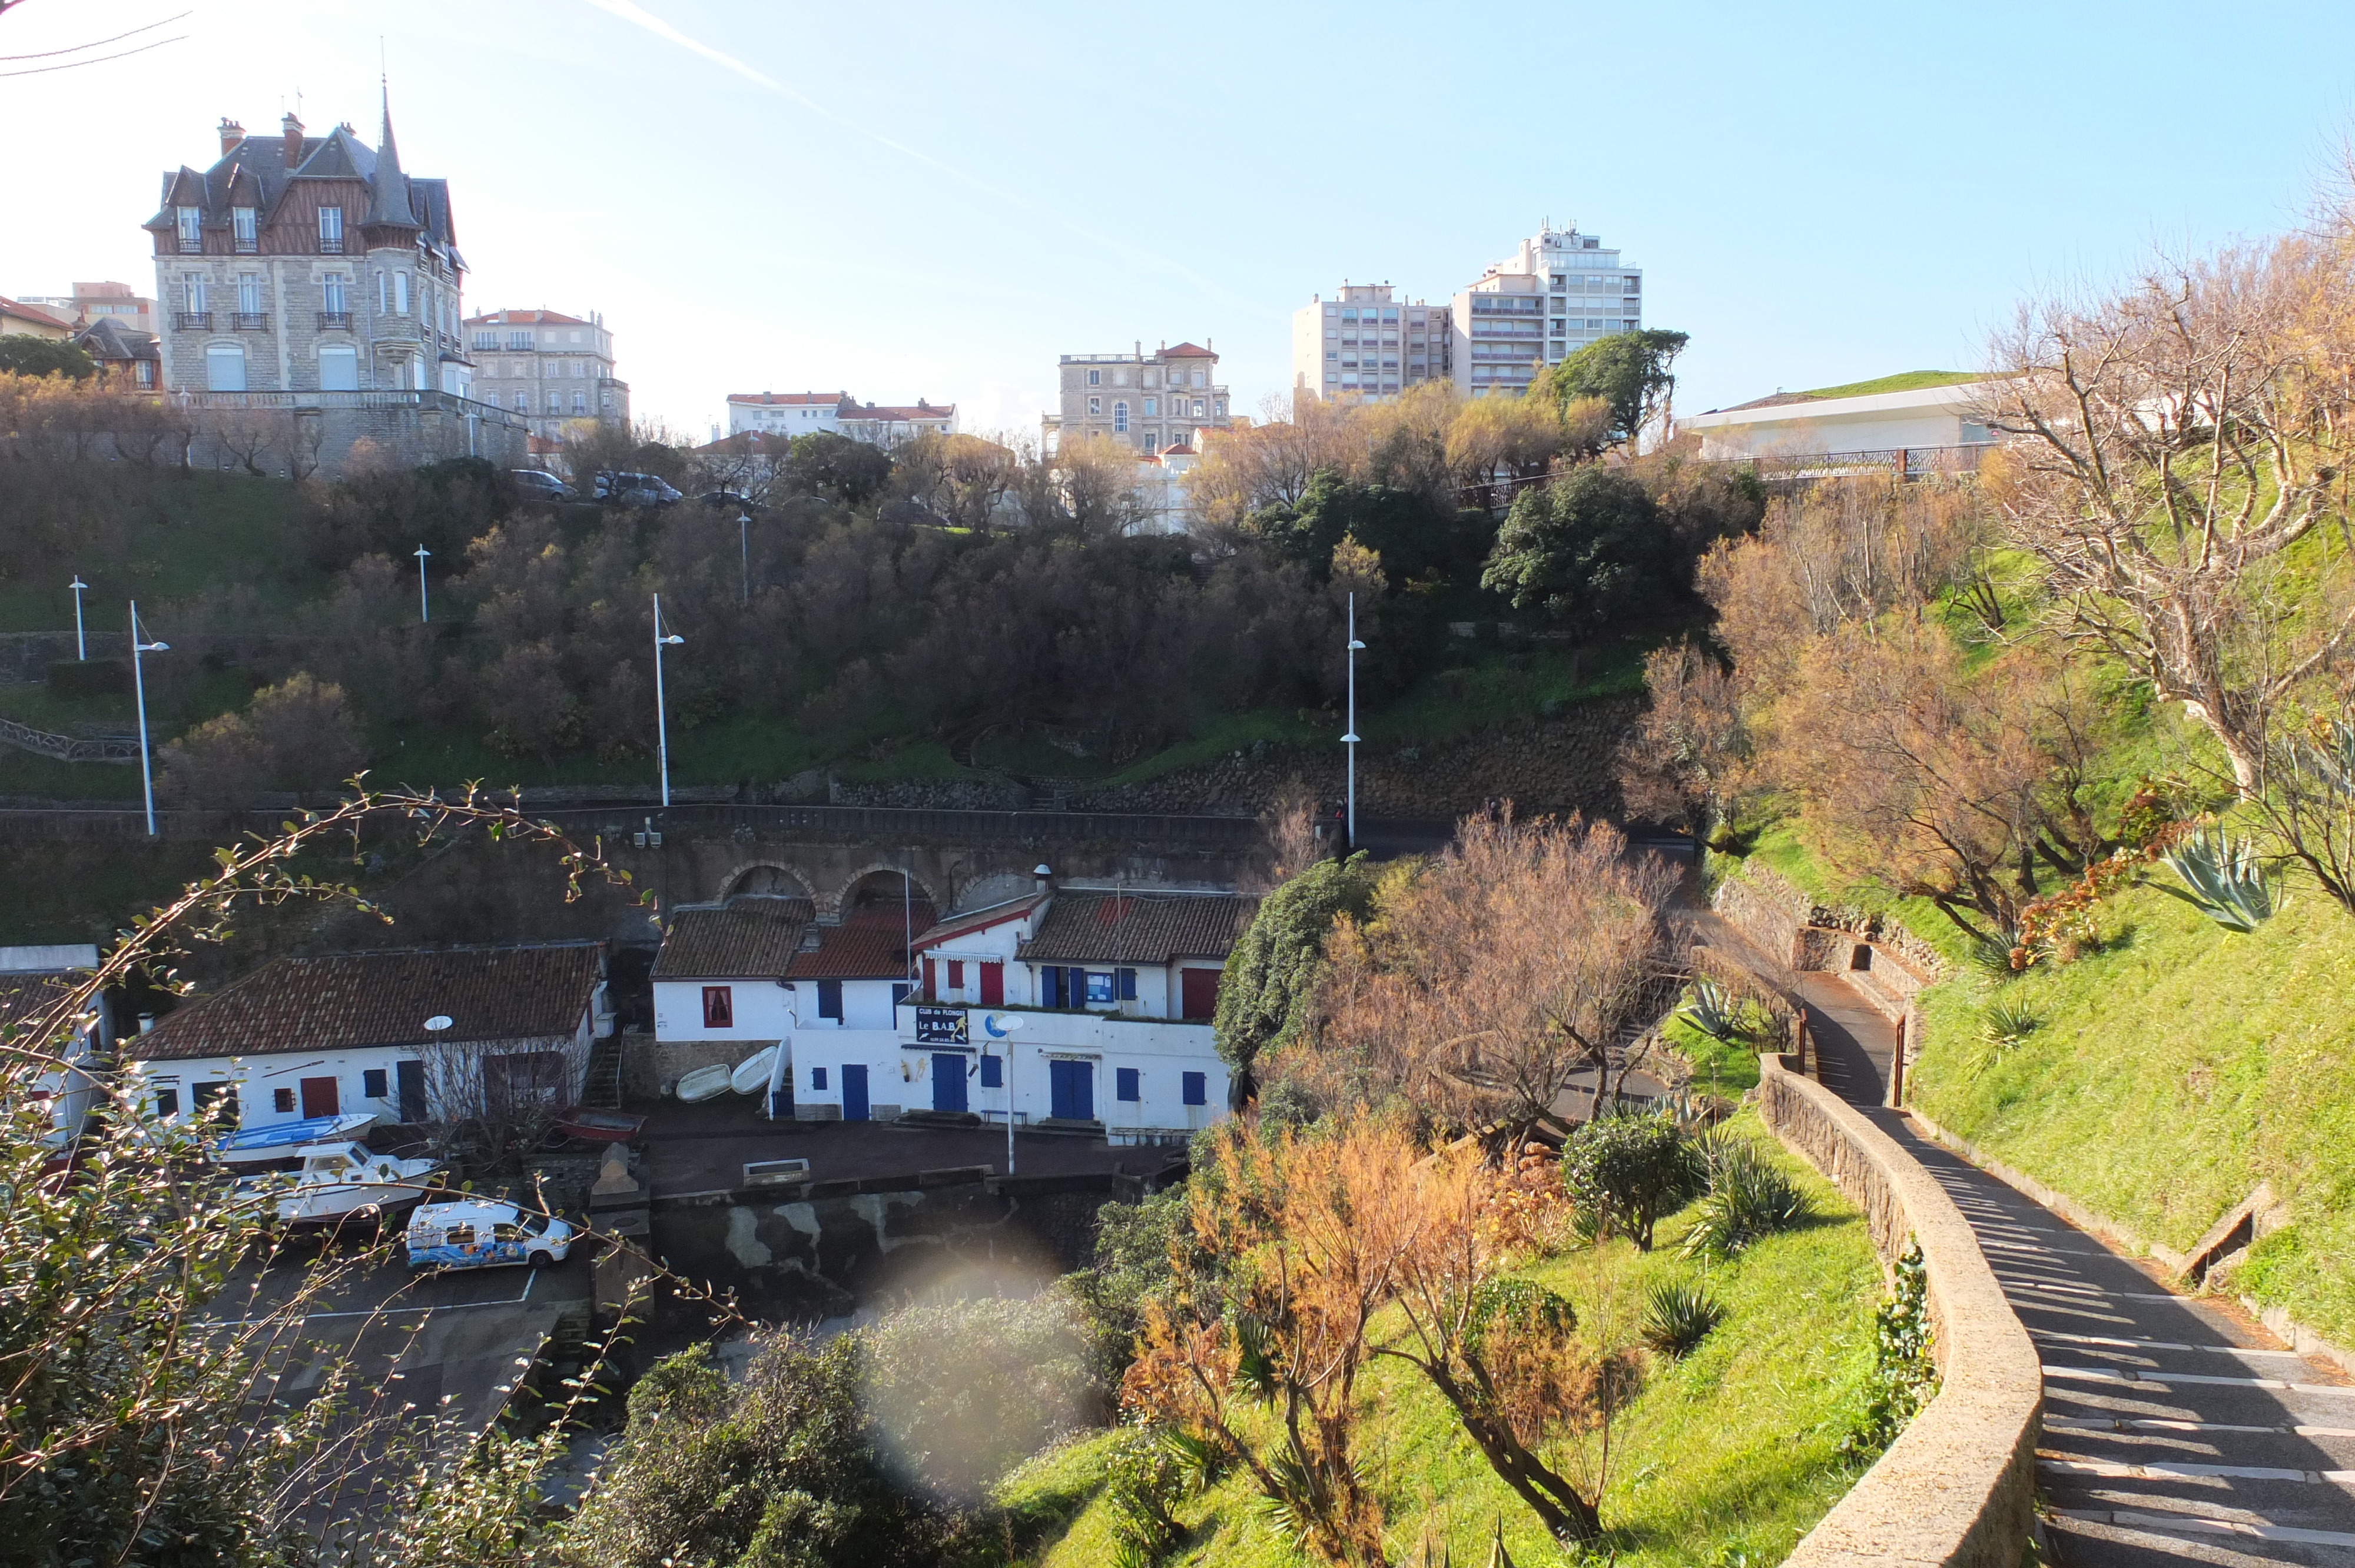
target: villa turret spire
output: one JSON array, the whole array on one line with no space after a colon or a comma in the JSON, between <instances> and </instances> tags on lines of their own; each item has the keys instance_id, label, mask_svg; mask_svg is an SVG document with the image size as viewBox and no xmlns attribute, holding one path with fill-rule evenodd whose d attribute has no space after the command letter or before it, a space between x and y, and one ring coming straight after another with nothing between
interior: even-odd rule
<instances>
[{"instance_id":1,"label":"villa turret spire","mask_svg":"<svg viewBox=\"0 0 2355 1568\"><path fill-rule=\"evenodd\" d=\"M400 167L389 111L389 85L384 92L381 140L377 155L371 203L365 223L371 226L421 227L412 207L409 181Z\"/></svg>"}]
</instances>

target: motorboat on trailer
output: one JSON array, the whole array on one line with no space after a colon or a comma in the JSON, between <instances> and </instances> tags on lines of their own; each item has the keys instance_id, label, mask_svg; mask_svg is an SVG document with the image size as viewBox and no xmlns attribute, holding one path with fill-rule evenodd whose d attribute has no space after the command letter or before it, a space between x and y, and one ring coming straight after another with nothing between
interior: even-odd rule
<instances>
[{"instance_id":1,"label":"motorboat on trailer","mask_svg":"<svg viewBox=\"0 0 2355 1568\"><path fill-rule=\"evenodd\" d=\"M296 1159L305 1146L346 1141L358 1138L378 1119L373 1113L355 1113L277 1123L243 1129L227 1136L215 1146L216 1159L230 1167L264 1165Z\"/></svg>"},{"instance_id":2,"label":"motorboat on trailer","mask_svg":"<svg viewBox=\"0 0 2355 1568\"><path fill-rule=\"evenodd\" d=\"M241 1178L235 1186L239 1197L272 1202L277 1221L293 1225L333 1224L348 1220L376 1220L415 1204L438 1185L444 1167L429 1158L403 1159L373 1153L358 1143L308 1144L296 1151L303 1164L294 1174L274 1173Z\"/></svg>"}]
</instances>

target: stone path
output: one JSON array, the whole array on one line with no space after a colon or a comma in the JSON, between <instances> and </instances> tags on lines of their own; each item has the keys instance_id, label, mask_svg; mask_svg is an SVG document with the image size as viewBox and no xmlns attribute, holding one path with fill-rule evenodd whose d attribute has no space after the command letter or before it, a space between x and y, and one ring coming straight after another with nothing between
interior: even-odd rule
<instances>
[{"instance_id":1,"label":"stone path","mask_svg":"<svg viewBox=\"0 0 2355 1568\"><path fill-rule=\"evenodd\" d=\"M1919 1134L1902 1114L1879 1107L1895 1030L1840 976L1807 974L1801 982L1827 1082L1913 1152L1961 1208L2043 1358L2046 1409L2039 1462L2041 1502L2054 1560L2069 1568L2131 1568L2187 1563L2223 1564L2289 1563L2355 1568L2355 1383L2328 1365L2299 1356L2238 1315L2167 1290L2158 1276Z\"/></svg>"}]
</instances>

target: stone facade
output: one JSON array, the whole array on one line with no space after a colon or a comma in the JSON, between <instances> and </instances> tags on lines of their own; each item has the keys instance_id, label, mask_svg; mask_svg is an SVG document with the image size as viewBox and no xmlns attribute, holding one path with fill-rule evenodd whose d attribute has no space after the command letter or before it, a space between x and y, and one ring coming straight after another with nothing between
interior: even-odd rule
<instances>
[{"instance_id":1,"label":"stone facade","mask_svg":"<svg viewBox=\"0 0 2355 1568\"><path fill-rule=\"evenodd\" d=\"M1229 388L1216 382L1218 356L1207 347L1186 343L1146 355L1139 344L1133 354L1062 355L1059 366L1060 413L1044 419L1043 433L1047 443L1105 436L1150 454L1179 442L1199 450L1201 431L1230 427Z\"/></svg>"},{"instance_id":2,"label":"stone facade","mask_svg":"<svg viewBox=\"0 0 2355 1568\"><path fill-rule=\"evenodd\" d=\"M630 419L629 386L616 377L613 336L597 312L585 319L541 310L505 310L470 317L464 323L475 366L474 397L525 418L533 436L559 440L575 421L591 420L627 425Z\"/></svg>"}]
</instances>

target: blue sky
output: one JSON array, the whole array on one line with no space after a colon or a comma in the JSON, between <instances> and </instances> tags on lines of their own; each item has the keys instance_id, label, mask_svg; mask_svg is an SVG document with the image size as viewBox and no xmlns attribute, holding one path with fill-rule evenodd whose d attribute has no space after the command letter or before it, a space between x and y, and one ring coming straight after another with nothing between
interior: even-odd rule
<instances>
[{"instance_id":1,"label":"blue sky","mask_svg":"<svg viewBox=\"0 0 2355 1568\"><path fill-rule=\"evenodd\" d=\"M380 37L406 166L452 179L471 304L604 312L640 412L700 434L731 390L845 388L873 401L957 400L968 429L1037 428L1060 354L1209 340L1242 409L1287 385L1289 313L1348 277L1439 299L1465 284L1546 218L1575 220L1646 270L1647 323L1692 333L1678 403L1687 410L1907 368L1966 366L2021 295L2113 279L2156 246L2202 247L2295 223L2350 126L2355 8L2313 5L1593 5L1496 7L1387 5L811 5L687 0L410 0L399 6L244 0L27 0L0 20L0 55L27 56L188 13L138 38L179 40L97 69L0 79L13 197L0 237L0 293L60 293L77 277L154 283L143 222L165 166L209 162L221 114L269 130L297 92L313 128L346 118L374 140Z\"/></svg>"}]
</instances>

